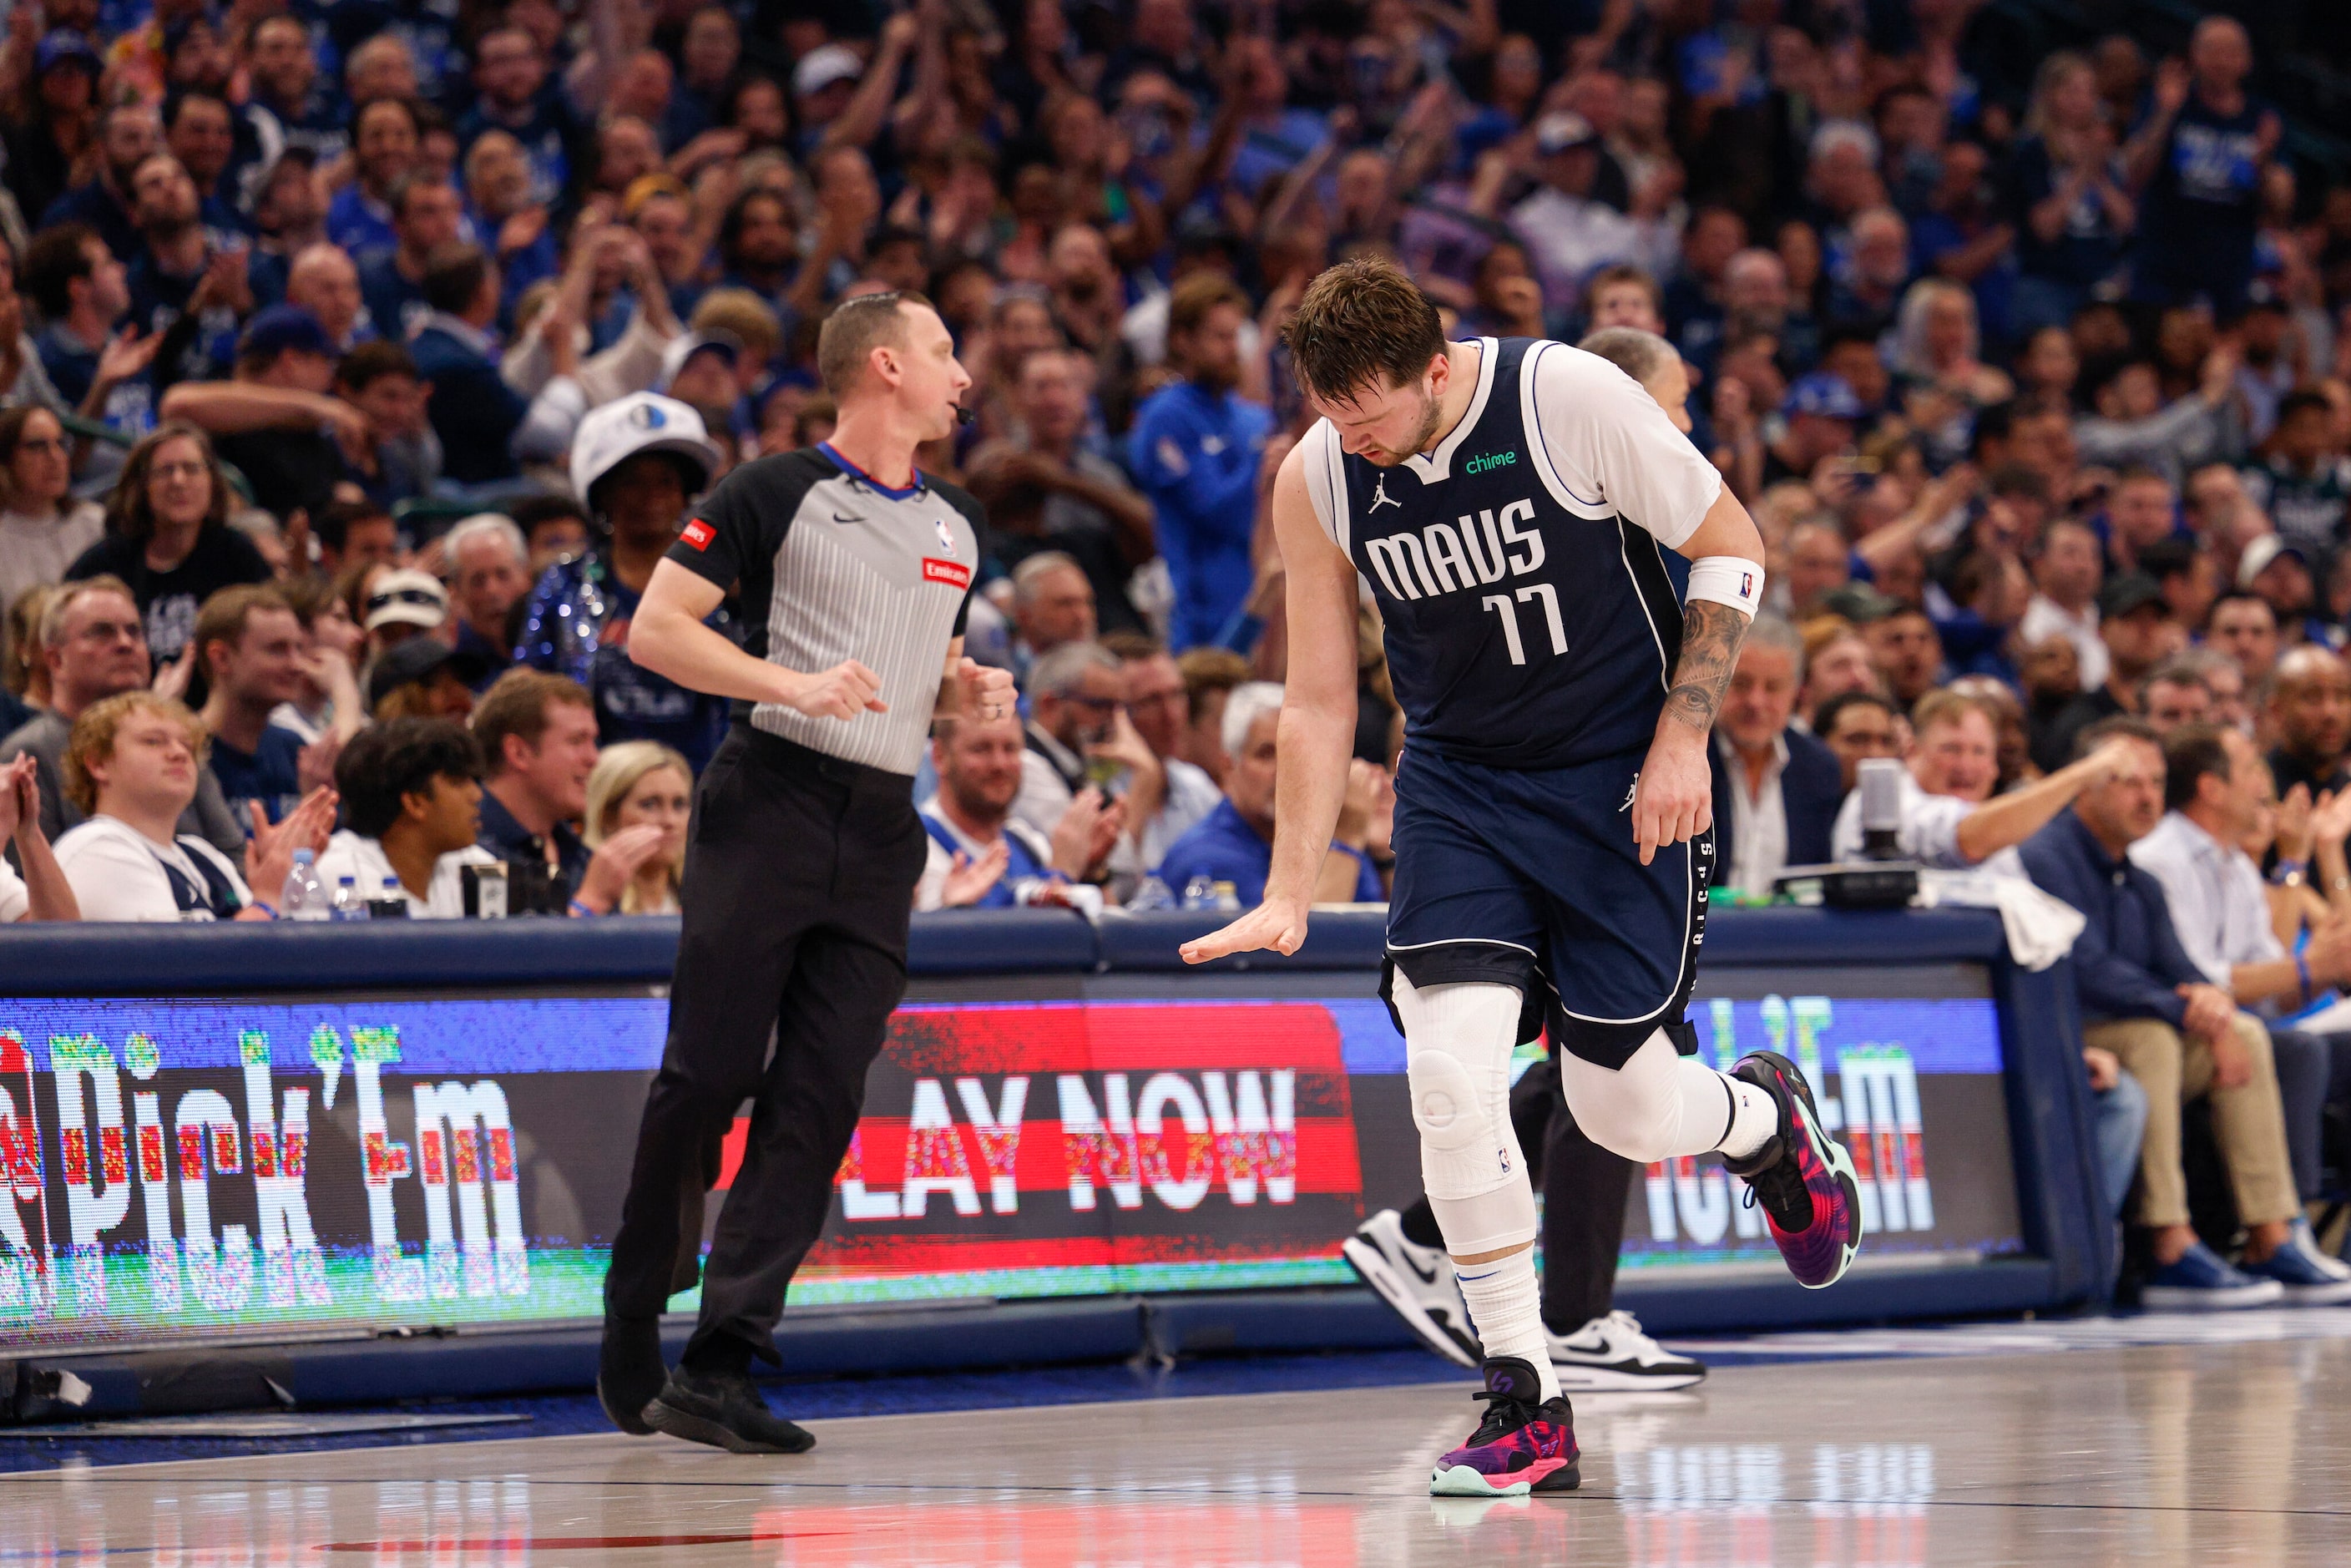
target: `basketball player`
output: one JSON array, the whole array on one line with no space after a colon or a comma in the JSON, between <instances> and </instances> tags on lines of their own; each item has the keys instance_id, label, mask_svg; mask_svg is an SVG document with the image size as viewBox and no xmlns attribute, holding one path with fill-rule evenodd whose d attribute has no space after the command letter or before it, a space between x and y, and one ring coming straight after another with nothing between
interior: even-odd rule
<instances>
[{"instance_id":1,"label":"basketball player","mask_svg":"<svg viewBox=\"0 0 2351 1568\"><path fill-rule=\"evenodd\" d=\"M1524 1158L1508 1117L1509 1059L1525 1011L1541 1009L1558 1052L1565 1103L1593 1141L1637 1164L1713 1151L1749 1185L1798 1281L1818 1289L1843 1276L1861 1240L1852 1162L1820 1127L1809 1085L1783 1056L1751 1051L1723 1073L1689 1059L1696 1039L1683 1014L1692 987L1711 856L1708 732L1763 586L1761 541L1749 515L1650 396L1614 364L1561 343L1528 339L1445 342L1434 306L1392 262L1370 257L1335 266L1311 283L1285 334L1302 391L1322 418L1285 459L1274 483L1272 517L1286 570L1290 672L1281 716L1276 851L1263 904L1184 950L1191 962L1265 947L1290 954L1303 942L1314 876L1339 810L1354 722L1352 647L1359 575L1377 599L1407 737L1396 779L1395 855L1384 989L1403 1035L1425 1186L1483 1347L1487 1412L1468 1442L1436 1461L1431 1492L1480 1497L1571 1489L1580 1480L1571 1414L1546 1352L1531 1252L1537 1220ZM1687 604L1676 601L1666 550L1690 557Z\"/></svg>"}]
</instances>

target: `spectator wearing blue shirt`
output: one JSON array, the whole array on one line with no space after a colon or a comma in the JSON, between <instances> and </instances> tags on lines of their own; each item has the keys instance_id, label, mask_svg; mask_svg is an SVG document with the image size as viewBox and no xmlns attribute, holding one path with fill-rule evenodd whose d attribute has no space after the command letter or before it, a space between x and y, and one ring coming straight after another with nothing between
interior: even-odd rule
<instances>
[{"instance_id":1,"label":"spectator wearing blue shirt","mask_svg":"<svg viewBox=\"0 0 2351 1568\"><path fill-rule=\"evenodd\" d=\"M534 199L551 203L569 185L574 161L584 152L582 123L559 84L550 81L548 64L535 37L525 28L509 23L494 26L476 43L474 83L479 96L456 128L461 147L469 148L479 136L494 128L514 135L532 164Z\"/></svg>"},{"instance_id":2,"label":"spectator wearing blue shirt","mask_svg":"<svg viewBox=\"0 0 2351 1568\"><path fill-rule=\"evenodd\" d=\"M332 198L326 215L327 237L363 263L398 245L396 198L402 181L418 170L421 128L415 108L400 99L382 99L360 106L352 120L352 162L357 177Z\"/></svg>"},{"instance_id":3,"label":"spectator wearing blue shirt","mask_svg":"<svg viewBox=\"0 0 2351 1568\"><path fill-rule=\"evenodd\" d=\"M275 822L297 804L304 789L305 740L296 730L269 722L272 711L301 695L304 654L301 624L290 605L273 586L246 585L224 589L204 601L191 637L209 691L199 716L211 737L207 761L225 800L239 807L257 806ZM317 753L323 758L313 784L327 782L336 746L329 744Z\"/></svg>"},{"instance_id":4,"label":"spectator wearing blue shirt","mask_svg":"<svg viewBox=\"0 0 2351 1568\"><path fill-rule=\"evenodd\" d=\"M308 28L295 16L282 14L266 16L253 26L247 61L251 89L248 106L266 144L302 149L318 163L327 163L342 155L350 141L339 95L319 82L319 68Z\"/></svg>"},{"instance_id":5,"label":"spectator wearing blue shirt","mask_svg":"<svg viewBox=\"0 0 2351 1568\"><path fill-rule=\"evenodd\" d=\"M1224 747L1231 759L1224 779L1225 799L1204 819L1175 841L1155 874L1180 897L1195 877L1230 883L1242 909L1260 904L1270 868L1275 831L1277 733L1283 687L1271 683L1251 682L1236 688L1226 702L1222 724ZM1347 789L1334 839L1317 880L1312 902L1382 902L1386 896L1371 856L1370 821L1382 775L1377 768L1358 759L1351 763Z\"/></svg>"},{"instance_id":6,"label":"spectator wearing blue shirt","mask_svg":"<svg viewBox=\"0 0 2351 1568\"><path fill-rule=\"evenodd\" d=\"M1001 908L1033 901L1043 890L1067 885L1072 873L1061 864L1054 841L1010 813L1023 779L1024 732L1017 717L991 722L942 717L935 727L931 758L938 777L938 790L917 807L930 840L927 864L915 888L914 907L920 911L949 907ZM1066 861L1082 875L1086 843L1073 843Z\"/></svg>"},{"instance_id":7,"label":"spectator wearing blue shirt","mask_svg":"<svg viewBox=\"0 0 2351 1568\"><path fill-rule=\"evenodd\" d=\"M2076 747L2084 757L2118 742L2113 768L2020 848L2020 858L2034 883L2080 912L2085 923L2070 953L2085 1051L2105 1052L2143 1086L2148 1104L2139 1165L2141 1189L2137 1222L2149 1232L2154 1263L2142 1300L2151 1308L2211 1310L2274 1302L2308 1270L2294 1232L2302 1211L2294 1181L2270 1040L2266 1030L2197 966L2176 935L2161 882L2128 857L2129 846L2156 830L2165 811L2168 767L2153 730L2138 720L2114 717L2085 730ZM2199 1240L2190 1223L2180 1137L2181 1102L2209 1097L2212 1124L2241 1220L2251 1232L2244 1268L2233 1267Z\"/></svg>"},{"instance_id":8,"label":"spectator wearing blue shirt","mask_svg":"<svg viewBox=\"0 0 2351 1568\"><path fill-rule=\"evenodd\" d=\"M133 438L144 435L154 424L154 390L149 372L158 338L113 334L131 305L127 268L92 227L74 222L42 230L26 247L21 270L21 287L47 321L34 342L44 370L67 406Z\"/></svg>"},{"instance_id":9,"label":"spectator wearing blue shirt","mask_svg":"<svg viewBox=\"0 0 2351 1568\"><path fill-rule=\"evenodd\" d=\"M69 188L39 214L38 228L44 230L70 222L89 225L116 257L127 262L139 253L142 242L134 216L131 185L138 166L162 148L162 128L153 109L138 103L119 104L106 111L99 127L99 159L95 174L86 183Z\"/></svg>"},{"instance_id":10,"label":"spectator wearing blue shirt","mask_svg":"<svg viewBox=\"0 0 2351 1568\"><path fill-rule=\"evenodd\" d=\"M2124 160L2141 202L2133 276L2133 298L2147 303L2173 304L2206 299L2219 318L2231 320L2242 307L2252 275L2264 174L2282 136L2279 116L2244 90L2254 59L2244 26L2230 16L2207 16L2190 36L2188 73L2170 67L2156 75L2153 111L2129 142Z\"/></svg>"},{"instance_id":11,"label":"spectator wearing blue shirt","mask_svg":"<svg viewBox=\"0 0 2351 1568\"><path fill-rule=\"evenodd\" d=\"M1247 600L1255 577L1250 548L1255 528L1259 468L1272 418L1266 407L1239 397L1238 332L1248 318L1248 299L1228 277L1203 272L1182 281L1173 291L1168 312L1169 359L1186 379L1155 394L1139 409L1129 442L1129 466L1155 507L1159 544L1173 582L1170 645L1176 650L1220 641Z\"/></svg>"},{"instance_id":12,"label":"spectator wearing blue shirt","mask_svg":"<svg viewBox=\"0 0 2351 1568\"><path fill-rule=\"evenodd\" d=\"M433 388L426 412L444 451L443 475L451 481L470 486L516 478L518 469L511 444L528 411L528 402L503 379L489 332L496 318L500 298L497 270L478 246L459 242L434 251L423 280L430 312L422 320L410 347L420 377ZM560 375L573 371L570 335L558 332L549 341Z\"/></svg>"},{"instance_id":13,"label":"spectator wearing blue shirt","mask_svg":"<svg viewBox=\"0 0 2351 1568\"><path fill-rule=\"evenodd\" d=\"M389 201L393 245L363 256L359 264L360 292L376 331L392 342L405 342L431 311L424 296L423 280L427 261L436 250L464 237L464 214L458 193L439 173L420 169L402 175L392 185Z\"/></svg>"}]
</instances>

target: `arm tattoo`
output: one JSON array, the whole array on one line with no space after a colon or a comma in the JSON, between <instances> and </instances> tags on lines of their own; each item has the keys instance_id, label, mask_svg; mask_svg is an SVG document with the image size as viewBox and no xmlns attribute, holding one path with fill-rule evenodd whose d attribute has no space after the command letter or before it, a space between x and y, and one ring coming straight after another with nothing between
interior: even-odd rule
<instances>
[{"instance_id":1,"label":"arm tattoo","mask_svg":"<svg viewBox=\"0 0 2351 1568\"><path fill-rule=\"evenodd\" d=\"M1730 606L1706 600L1691 601L1686 609L1680 652L1672 686L1666 697L1664 712L1702 734L1709 730L1727 690L1750 618Z\"/></svg>"}]
</instances>

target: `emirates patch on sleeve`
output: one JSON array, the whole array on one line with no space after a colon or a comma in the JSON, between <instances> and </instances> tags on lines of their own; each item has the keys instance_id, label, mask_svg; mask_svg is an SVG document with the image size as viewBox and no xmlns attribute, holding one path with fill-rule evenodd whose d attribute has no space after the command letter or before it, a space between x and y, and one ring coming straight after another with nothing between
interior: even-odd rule
<instances>
[{"instance_id":1,"label":"emirates patch on sleeve","mask_svg":"<svg viewBox=\"0 0 2351 1568\"><path fill-rule=\"evenodd\" d=\"M682 532L681 537L683 541L697 551L705 551L715 537L715 530L710 524L700 518L690 520Z\"/></svg>"}]
</instances>

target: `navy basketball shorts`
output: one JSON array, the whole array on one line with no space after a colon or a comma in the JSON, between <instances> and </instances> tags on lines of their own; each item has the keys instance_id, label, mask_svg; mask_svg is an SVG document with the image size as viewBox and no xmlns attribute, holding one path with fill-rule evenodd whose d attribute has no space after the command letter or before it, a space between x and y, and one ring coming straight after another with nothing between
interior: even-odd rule
<instances>
[{"instance_id":1,"label":"navy basketball shorts","mask_svg":"<svg viewBox=\"0 0 2351 1568\"><path fill-rule=\"evenodd\" d=\"M1634 835L1630 801L1642 753L1545 770L1502 769L1464 762L1406 746L1398 768L1393 846L1396 860L1386 936L1387 963L1418 987L1468 981L1513 985L1524 997L1520 1039L1547 1025L1554 1044L1593 1064L1617 1070L1660 1028L1684 1054L1695 1053L1695 1032L1684 1021L1703 933L1713 846L1711 831L1688 843L1665 847L1644 867Z\"/></svg>"}]
</instances>

